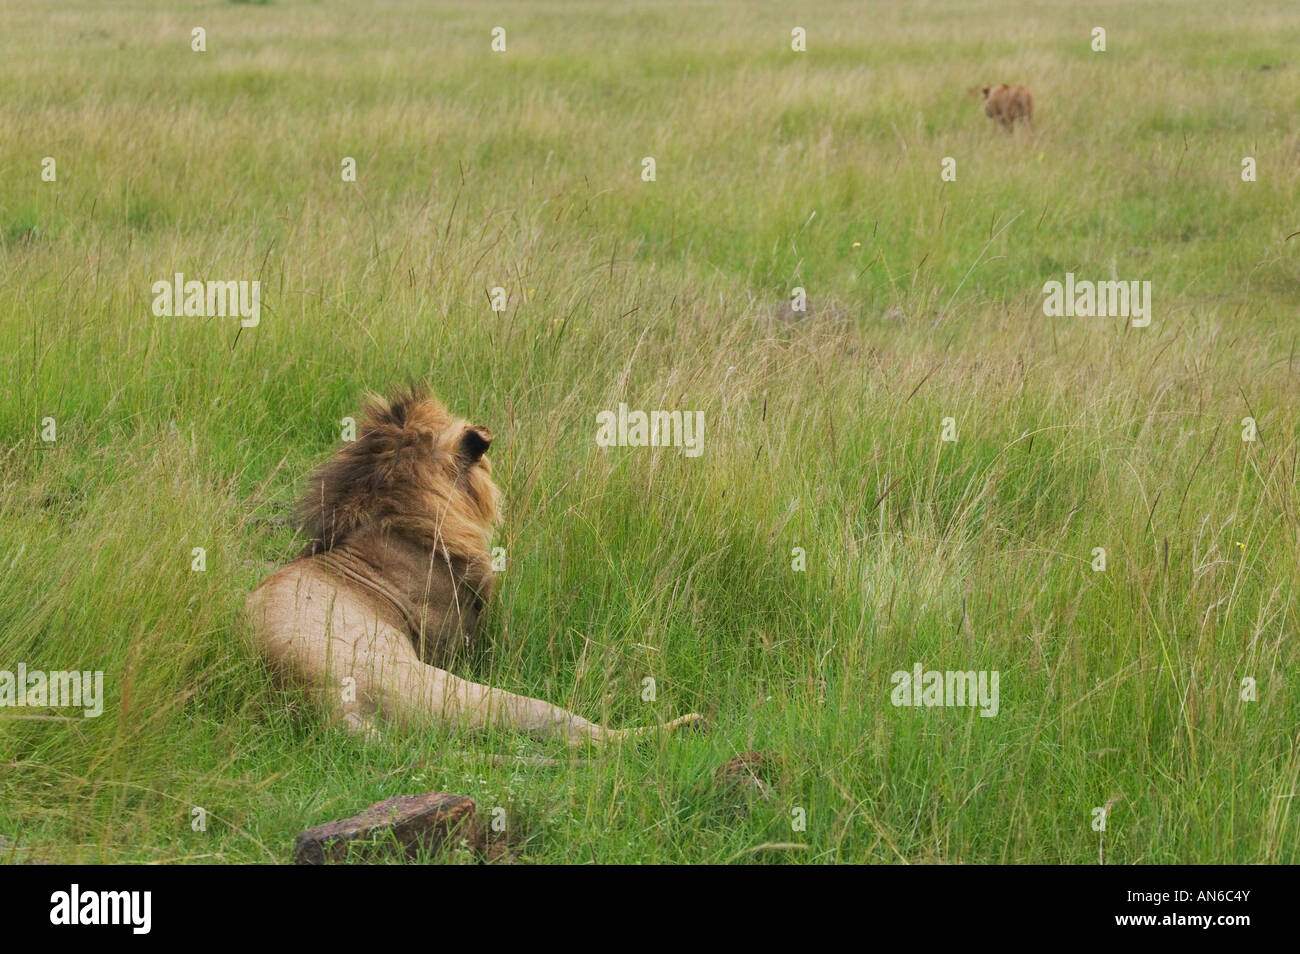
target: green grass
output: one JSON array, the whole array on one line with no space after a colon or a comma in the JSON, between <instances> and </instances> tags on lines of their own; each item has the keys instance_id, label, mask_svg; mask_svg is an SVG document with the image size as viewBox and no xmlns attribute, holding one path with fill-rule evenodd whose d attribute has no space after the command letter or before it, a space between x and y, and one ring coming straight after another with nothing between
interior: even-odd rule
<instances>
[{"instance_id":1,"label":"green grass","mask_svg":"<svg viewBox=\"0 0 1300 954\"><path fill-rule=\"evenodd\" d=\"M0 708L0 858L80 862L287 861L295 832L400 793L456 791L505 810L520 859L531 862L1065 862L1297 862L1300 379L1296 325L1300 215L1300 11L1265 2L1069 3L768 3L422 3L3 3L0 98L0 668L104 669L107 705L100 719ZM422 378L456 411L493 428L508 564L467 676L553 701L617 727L705 711L709 733L622 747L582 765L541 767L492 755L564 756L556 745L436 731L363 742L329 728L297 690L276 686L240 620L244 594L302 544L277 522L367 389L380 389ZM1154 322L1043 317L1041 286L1065 274L1153 282ZM595 446L595 413L618 405L704 411L705 454ZM188 277L263 281L262 322L152 316L150 285L179 271ZM894 708L889 674L914 665L1001 672L1000 710ZM1028 83L1039 103L1034 134L998 135L966 90L984 81ZM739 811L707 783L719 763L751 749L775 753L770 799ZM819 312L795 326L764 318L800 285ZM1090 821L1116 797L1103 843ZM508 52L490 53L491 27L507 27ZM808 53L789 51L794 25L808 29ZM1108 28L1108 52L1088 49L1094 25ZM1242 156L1258 159L1258 182L1240 181ZM509 290L505 313L488 308L491 287ZM657 182L640 181L641 157L657 158ZM210 812L206 833L190 830L194 805ZM190 51L192 27L207 29L207 53ZM957 159L957 182L940 182L942 157ZM341 181L342 157L357 158L358 182ZM1240 440L1245 416L1258 420L1259 441ZM43 157L57 159L57 182L40 180ZM206 548L207 571L191 572L192 548ZM807 572L791 570L791 548L807 550ZM57 441L39 440L44 417L57 420Z\"/></svg>"}]
</instances>

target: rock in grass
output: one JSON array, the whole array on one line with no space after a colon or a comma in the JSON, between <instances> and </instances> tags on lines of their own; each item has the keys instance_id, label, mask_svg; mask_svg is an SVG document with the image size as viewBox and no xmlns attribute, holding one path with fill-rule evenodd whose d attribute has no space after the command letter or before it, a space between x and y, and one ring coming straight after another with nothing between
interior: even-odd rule
<instances>
[{"instance_id":1,"label":"rock in grass","mask_svg":"<svg viewBox=\"0 0 1300 954\"><path fill-rule=\"evenodd\" d=\"M464 838L475 852L482 852L483 839L476 816L476 805L471 797L455 794L429 793L415 796L396 796L371 805L354 817L317 826L299 833L296 839L294 861L298 864L321 864L346 858L351 842L396 843L411 858L422 848L431 852Z\"/></svg>"}]
</instances>

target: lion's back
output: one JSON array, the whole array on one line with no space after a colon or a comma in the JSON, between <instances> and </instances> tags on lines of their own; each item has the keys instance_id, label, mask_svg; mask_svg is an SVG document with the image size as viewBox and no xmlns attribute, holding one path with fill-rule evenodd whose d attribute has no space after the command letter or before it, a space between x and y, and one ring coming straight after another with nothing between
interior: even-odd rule
<instances>
[{"instance_id":1,"label":"lion's back","mask_svg":"<svg viewBox=\"0 0 1300 954\"><path fill-rule=\"evenodd\" d=\"M257 645L275 667L310 682L318 682L328 676L331 656L356 663L374 654L377 645L391 646L395 635L399 642L407 639L374 599L353 581L340 577L315 557L296 560L264 579L246 598L245 607Z\"/></svg>"}]
</instances>

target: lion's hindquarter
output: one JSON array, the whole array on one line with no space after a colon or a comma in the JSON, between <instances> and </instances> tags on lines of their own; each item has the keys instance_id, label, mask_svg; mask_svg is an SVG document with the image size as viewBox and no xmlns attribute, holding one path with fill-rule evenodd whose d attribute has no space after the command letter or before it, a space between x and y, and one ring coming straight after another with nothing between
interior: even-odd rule
<instances>
[{"instance_id":1,"label":"lion's hindquarter","mask_svg":"<svg viewBox=\"0 0 1300 954\"><path fill-rule=\"evenodd\" d=\"M246 602L256 640L274 667L307 686L324 692L322 701L337 712L368 715L380 706L385 690L410 678L412 668L421 665L397 611L355 582L330 574L311 559L302 559L288 565L261 583Z\"/></svg>"},{"instance_id":2,"label":"lion's hindquarter","mask_svg":"<svg viewBox=\"0 0 1300 954\"><path fill-rule=\"evenodd\" d=\"M321 701L350 725L365 724L376 712L393 721L454 723L479 728L499 724L549 736L578 737L598 727L558 706L467 681L421 661L398 612L358 583L332 574L313 558L293 562L264 581L248 598L247 606L256 639L274 666L307 686L322 692Z\"/></svg>"},{"instance_id":3,"label":"lion's hindquarter","mask_svg":"<svg viewBox=\"0 0 1300 954\"><path fill-rule=\"evenodd\" d=\"M1032 122L1033 117L1034 103L1032 94L1028 88L1021 86L1016 88L1014 100L1016 107L1016 117L1027 123Z\"/></svg>"}]
</instances>

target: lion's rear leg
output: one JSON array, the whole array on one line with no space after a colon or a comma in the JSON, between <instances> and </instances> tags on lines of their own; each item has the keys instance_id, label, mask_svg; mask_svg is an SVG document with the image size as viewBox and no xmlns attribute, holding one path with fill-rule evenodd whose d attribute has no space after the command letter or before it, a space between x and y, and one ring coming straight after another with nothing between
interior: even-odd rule
<instances>
[{"instance_id":1,"label":"lion's rear leg","mask_svg":"<svg viewBox=\"0 0 1300 954\"><path fill-rule=\"evenodd\" d=\"M557 738L574 745L590 742L600 743L623 740L661 729L669 731L700 722L702 718L695 714L684 716L666 725L624 730L608 729L549 702L478 684L424 663L416 656L407 641L404 646L394 646L394 652L402 658L395 660L394 678L381 689L381 707L385 715L395 719L414 720L434 718L444 724L477 729L495 728L519 731L543 740Z\"/></svg>"},{"instance_id":2,"label":"lion's rear leg","mask_svg":"<svg viewBox=\"0 0 1300 954\"><path fill-rule=\"evenodd\" d=\"M601 739L607 730L571 712L547 702L471 682L446 671L426 664L415 655L408 642L406 647L395 646L391 677L376 687L382 713L395 721L437 721L445 725L476 729L498 728L520 731L541 739L563 738L571 742Z\"/></svg>"}]
</instances>

